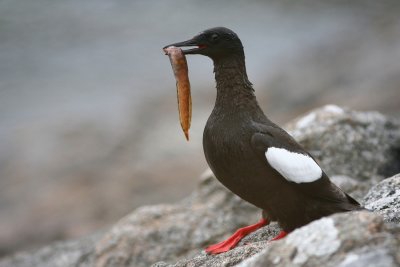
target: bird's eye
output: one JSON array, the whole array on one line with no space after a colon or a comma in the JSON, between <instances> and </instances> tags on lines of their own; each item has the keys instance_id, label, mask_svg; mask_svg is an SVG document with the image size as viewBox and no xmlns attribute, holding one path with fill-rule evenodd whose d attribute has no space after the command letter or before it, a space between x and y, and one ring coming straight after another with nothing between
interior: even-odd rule
<instances>
[{"instance_id":1,"label":"bird's eye","mask_svg":"<svg viewBox=\"0 0 400 267\"><path fill-rule=\"evenodd\" d=\"M219 35L215 33L211 35L211 41L213 41L213 42L219 39Z\"/></svg>"}]
</instances>

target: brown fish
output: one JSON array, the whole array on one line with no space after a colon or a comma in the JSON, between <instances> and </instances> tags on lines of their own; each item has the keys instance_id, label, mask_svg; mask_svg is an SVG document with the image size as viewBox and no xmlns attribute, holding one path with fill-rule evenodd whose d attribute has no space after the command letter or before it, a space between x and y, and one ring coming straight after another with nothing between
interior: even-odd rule
<instances>
[{"instance_id":1,"label":"brown fish","mask_svg":"<svg viewBox=\"0 0 400 267\"><path fill-rule=\"evenodd\" d=\"M188 75L188 68L186 58L181 49L177 47L171 46L172 47L165 48L164 51L169 57L176 81L177 94L179 117L181 126L187 140L189 140L189 130L191 122L192 108L192 104L190 88L190 83Z\"/></svg>"}]
</instances>

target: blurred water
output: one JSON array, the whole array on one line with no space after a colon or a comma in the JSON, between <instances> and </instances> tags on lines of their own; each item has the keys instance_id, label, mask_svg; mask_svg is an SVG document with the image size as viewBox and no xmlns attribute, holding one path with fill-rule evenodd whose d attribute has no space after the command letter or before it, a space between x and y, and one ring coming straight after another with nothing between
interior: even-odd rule
<instances>
[{"instance_id":1,"label":"blurred water","mask_svg":"<svg viewBox=\"0 0 400 267\"><path fill-rule=\"evenodd\" d=\"M44 121L57 119L67 116L111 118L104 121L114 121L118 118L122 117L127 108L148 97L166 91L173 82L167 61L160 48L168 43L188 38L203 29L218 25L230 27L239 33L245 45L251 79L257 85L269 72L265 67L266 63L273 65L275 60L289 56L295 50L314 42L315 40L344 29L352 21L351 17L339 17L334 9L311 16L305 16L301 10L284 10L279 6L275 6L262 1L243 2L239 1L121 1L99 0L84 1L22 0L2 0L0 5L0 130L3 136L17 127L33 121ZM210 62L206 58L192 57L190 63L192 84L200 87L205 84L213 87Z\"/></svg>"}]
</instances>

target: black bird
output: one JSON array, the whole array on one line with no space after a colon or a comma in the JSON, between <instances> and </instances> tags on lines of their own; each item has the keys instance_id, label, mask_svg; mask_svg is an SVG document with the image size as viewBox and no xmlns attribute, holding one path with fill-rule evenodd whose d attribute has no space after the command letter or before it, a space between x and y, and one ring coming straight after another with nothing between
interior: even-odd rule
<instances>
[{"instance_id":1,"label":"black bird","mask_svg":"<svg viewBox=\"0 0 400 267\"><path fill-rule=\"evenodd\" d=\"M165 46L186 47L195 47L190 49L183 50L184 55L197 54L207 56L213 60L217 92L215 105L205 127L203 135L203 146L206 159L217 179L229 189L243 199L262 209L262 219L256 224L239 229L235 234L225 241L208 247L206 251L213 254L224 252L232 248L247 234L267 224L271 221L277 221L283 230L274 240L281 238L293 230L321 217L336 213L362 209L359 203L332 183L313 157L284 130L269 120L264 114L257 102L252 84L248 79L246 72L244 50L241 42L237 35L232 30L222 27L216 27L201 32L190 40Z\"/></svg>"}]
</instances>

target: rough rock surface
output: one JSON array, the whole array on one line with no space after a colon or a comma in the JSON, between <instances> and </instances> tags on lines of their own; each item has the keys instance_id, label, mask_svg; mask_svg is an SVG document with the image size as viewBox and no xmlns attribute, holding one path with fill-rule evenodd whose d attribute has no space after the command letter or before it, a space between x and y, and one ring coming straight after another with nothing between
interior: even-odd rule
<instances>
[{"instance_id":1,"label":"rough rock surface","mask_svg":"<svg viewBox=\"0 0 400 267\"><path fill-rule=\"evenodd\" d=\"M247 267L270 266L386 266L398 266L400 253L398 249L400 228L388 229L378 215L365 211L343 214L336 214L327 218L323 218L295 231L282 240L269 243L265 242L258 242L238 247L229 252L213 256L202 254L192 259L180 261L173 265L162 262L153 265L153 267L215 266L234 266ZM250 257L237 265L238 261L249 256ZM253 256L252 255L261 250L261 252Z\"/></svg>"},{"instance_id":2,"label":"rough rock surface","mask_svg":"<svg viewBox=\"0 0 400 267\"><path fill-rule=\"evenodd\" d=\"M348 214L338 214L313 222L306 226L296 230L285 239L271 244L259 254L242 262L239 266L244 267L269 266L350 266L399 266L400 262L400 250L398 250L400 233L400 228L390 230L386 228L382 220L378 215L365 211Z\"/></svg>"},{"instance_id":3,"label":"rough rock surface","mask_svg":"<svg viewBox=\"0 0 400 267\"><path fill-rule=\"evenodd\" d=\"M175 205L158 205L139 208L135 212L123 219L112 228L96 246L95 266L147 266L162 259L172 262L182 257L192 257L208 244L226 237L239 226L243 226L251 222L256 222L261 214L259 210L243 201L236 196L229 192L211 177L207 177L196 191L188 198Z\"/></svg>"},{"instance_id":4,"label":"rough rock surface","mask_svg":"<svg viewBox=\"0 0 400 267\"><path fill-rule=\"evenodd\" d=\"M375 112L356 112L333 106L326 106L312 112L288 125L287 129L309 150L317 157L323 167L337 184L361 201L372 184L380 183L371 189L363 203L372 210L377 210L377 215L366 211L334 215L314 222L295 231L281 241L267 243L280 230L276 224L265 226L247 237L233 250L216 256L206 255L202 250L206 245L217 242L231 234L236 228L257 221L261 212L231 193L218 183L211 173L205 173L197 189L188 197L175 204L149 206L141 207L121 220L102 236L94 238L83 250L76 246L68 250L68 244L54 245L30 254L18 254L0 262L0 267L17 266L94 266L98 267L113 266L193 266L258 266L266 264L281 266L367 266L373 264L377 266L397 266L400 256L397 250L400 238L398 214L399 176L384 180L398 171L400 164L399 154L400 132L400 123ZM78 245L82 241L74 241Z\"/></svg>"},{"instance_id":5,"label":"rough rock surface","mask_svg":"<svg viewBox=\"0 0 400 267\"><path fill-rule=\"evenodd\" d=\"M393 223L400 224L400 173L390 178L384 180L378 184L373 187L364 198L365 208L376 211L381 215L382 215L385 221Z\"/></svg>"}]
</instances>

